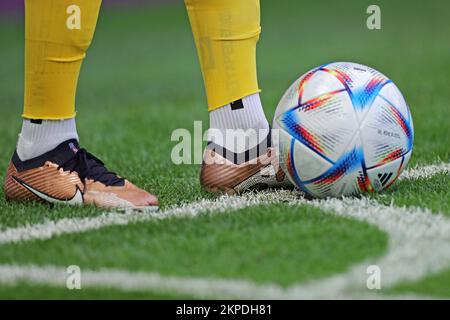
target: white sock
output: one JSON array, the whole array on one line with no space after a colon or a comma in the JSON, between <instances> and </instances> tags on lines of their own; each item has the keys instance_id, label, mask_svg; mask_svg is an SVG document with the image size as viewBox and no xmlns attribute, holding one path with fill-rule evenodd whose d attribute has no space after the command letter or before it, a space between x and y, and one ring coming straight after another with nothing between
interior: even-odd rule
<instances>
[{"instance_id":1,"label":"white sock","mask_svg":"<svg viewBox=\"0 0 450 320\"><path fill-rule=\"evenodd\" d=\"M259 94L255 93L225 106L221 107L210 112L210 130L210 140L214 141L218 144L234 152L239 153L243 152L256 146L266 138L269 132L269 125L262 106ZM240 129L245 131L246 143L237 143L232 139L226 139L227 135L226 130L235 130ZM217 129L224 137L222 143L213 138L214 133Z\"/></svg>"},{"instance_id":2,"label":"white sock","mask_svg":"<svg viewBox=\"0 0 450 320\"><path fill-rule=\"evenodd\" d=\"M22 130L19 136L17 147L17 153L20 159L23 161L31 159L41 155L55 148L63 142L72 139L79 139L77 134L75 118L64 120L42 120L40 123L26 119L23 120Z\"/></svg>"}]
</instances>

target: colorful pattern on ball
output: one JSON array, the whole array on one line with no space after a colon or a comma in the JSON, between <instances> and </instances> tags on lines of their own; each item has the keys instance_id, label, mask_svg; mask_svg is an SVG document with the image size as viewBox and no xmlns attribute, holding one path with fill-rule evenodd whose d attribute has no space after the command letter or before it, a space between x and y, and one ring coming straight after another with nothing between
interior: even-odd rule
<instances>
[{"instance_id":1,"label":"colorful pattern on ball","mask_svg":"<svg viewBox=\"0 0 450 320\"><path fill-rule=\"evenodd\" d=\"M285 144L283 157L289 178L301 189L312 196L320 197L348 195L382 190L392 185L406 165L413 147L413 131L412 120L406 103L397 106L389 101L405 101L392 98L401 96L400 92L390 79L372 68L352 63L333 63L315 68L299 79L297 85L289 90L280 102L275 116L274 127L283 130L287 133L280 143ZM306 147L297 152L295 147L298 143ZM293 100L294 89L297 93ZM311 175L315 178L303 178Z\"/></svg>"}]
</instances>

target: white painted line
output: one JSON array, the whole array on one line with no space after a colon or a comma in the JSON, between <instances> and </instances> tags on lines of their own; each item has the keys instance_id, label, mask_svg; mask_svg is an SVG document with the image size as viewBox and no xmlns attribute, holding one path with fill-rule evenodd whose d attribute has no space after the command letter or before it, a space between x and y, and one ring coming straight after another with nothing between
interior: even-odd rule
<instances>
[{"instance_id":1,"label":"white painted line","mask_svg":"<svg viewBox=\"0 0 450 320\"><path fill-rule=\"evenodd\" d=\"M279 286L275 285L273 287L266 285L261 286L247 281L226 279L220 280L204 278L193 278L162 276L156 273L132 272L118 270L104 269L98 271L86 270L81 269L81 284L82 288L118 288L124 291L146 291L157 290L157 292L164 292L181 293L199 297L204 295L217 297L236 296L238 291L240 296L253 297L262 287L264 292L270 291L271 295L278 296L282 294ZM53 266L28 266L0 265L0 282L4 284L13 284L23 281L34 284L51 285L59 287L63 287L66 282L67 273L64 268Z\"/></svg>"},{"instance_id":2,"label":"white painted line","mask_svg":"<svg viewBox=\"0 0 450 320\"><path fill-rule=\"evenodd\" d=\"M404 171L399 178L399 180L407 180L424 179L428 179L432 177L437 174L450 172L450 163L441 163L424 166L418 166L411 168Z\"/></svg>"},{"instance_id":3,"label":"white painted line","mask_svg":"<svg viewBox=\"0 0 450 320\"><path fill-rule=\"evenodd\" d=\"M414 208L398 208L391 206L383 206L372 200L366 199L348 199L341 200L335 199L316 201L312 202L314 206L341 216L349 217L364 221L376 226L387 233L389 238L389 247L386 255L376 259L369 259L351 268L348 272L325 279L314 281L310 283L292 287L293 295L311 298L339 298L343 296L358 297L360 293L366 293L367 267L374 264L380 267L382 275L382 287L387 288L403 281L416 281L428 275L444 270L450 266L450 219L442 214L432 214L428 209Z\"/></svg>"},{"instance_id":4,"label":"white painted line","mask_svg":"<svg viewBox=\"0 0 450 320\"><path fill-rule=\"evenodd\" d=\"M82 284L86 287L103 287L134 291L151 290L160 292L165 291L202 297L240 298L255 299L278 299L353 298L376 297L375 293L365 288L367 276L366 271L367 265L376 264L382 269L382 287L386 288L404 280L416 280L450 266L450 219L440 214L432 214L429 210L417 208L399 208L381 205L374 200L349 198L308 201L295 192L283 191L263 192L235 197L223 196L213 201L205 200L156 214L139 215L107 214L101 217L80 219L63 219L58 221L6 230L0 233L0 244L51 238L60 234L89 231L110 225L120 225L152 219L163 219L169 217L193 217L204 212L220 213L256 205L275 203L287 203L291 205L309 204L340 216L354 218L375 225L389 235L389 246L387 254L383 257L366 261L353 267L345 273L322 279L283 288L275 284L256 284L248 281L223 279L170 277L152 273L136 273L118 270L82 271ZM65 284L65 270L54 266L26 266L0 265L0 282L6 284L14 284L19 281L60 286ZM450 171L448 166L434 166L433 169L416 168L409 171L406 177L412 179L429 177L434 174Z\"/></svg>"},{"instance_id":5,"label":"white painted line","mask_svg":"<svg viewBox=\"0 0 450 320\"><path fill-rule=\"evenodd\" d=\"M105 288L131 292L159 292L186 295L187 297L206 298L266 299L295 299L308 297L297 296L295 290L283 288L276 284L259 284L244 280L182 277L164 276L157 273L135 272L111 269L102 269L97 271L81 269L81 290ZM37 285L52 286L64 289L68 275L63 267L49 265L45 266L27 265L0 265L0 284L13 286L19 283L29 283ZM430 297L413 295L404 295L400 296L383 296L382 299L426 299ZM352 298L365 299L379 299L379 297L366 291ZM338 299L351 298L353 296L342 296Z\"/></svg>"},{"instance_id":6,"label":"white painted line","mask_svg":"<svg viewBox=\"0 0 450 320\"><path fill-rule=\"evenodd\" d=\"M262 204L263 198L260 193L253 194L249 192L239 197L223 196L213 200L201 200L197 202L170 208L162 212L148 213L106 213L96 217L80 218L65 218L58 220L12 228L8 228L4 230L0 231L0 244L15 243L24 241L39 240L46 240L63 234L80 233L99 229L104 227L116 225L126 225L132 223L156 219L162 219L170 217L193 217L206 212L216 213L231 212L246 207L254 205ZM402 179L410 179L427 178L440 173L450 171L450 164L440 164L406 170L402 176ZM307 200L300 198L301 203L307 203ZM277 201L277 199L270 199L270 201Z\"/></svg>"},{"instance_id":7,"label":"white painted line","mask_svg":"<svg viewBox=\"0 0 450 320\"><path fill-rule=\"evenodd\" d=\"M167 210L159 212L143 213L134 212L130 213L105 213L99 216L84 218L65 218L54 221L49 221L32 225L27 225L19 227L6 229L0 232L0 245L5 244L36 240L44 240L65 234L80 233L100 229L108 226L121 225L158 219L164 219L172 217L194 217L206 212L210 212L215 214L235 211L249 206L261 204L261 200L255 194L249 193L240 197L224 195L214 200L201 200L197 202L167 209Z\"/></svg>"},{"instance_id":8,"label":"white painted line","mask_svg":"<svg viewBox=\"0 0 450 320\"><path fill-rule=\"evenodd\" d=\"M405 280L416 280L431 273L444 269L450 265L450 219L440 215L432 214L428 211L416 208L398 208L380 205L374 201L365 199L333 199L308 202L313 205L342 216L355 218L375 225L388 233L390 240L388 254L382 258L363 262L351 268L348 272L327 278L289 287L285 289L275 284L257 284L247 281L222 279L169 277L153 273L136 273L118 270L82 271L82 282L85 287L108 287L131 291L154 290L205 297L260 299L267 298L277 299L360 298L366 295L373 297L374 292L365 289L367 265L378 264L382 271L382 286L386 288ZM0 283L15 283L19 281L60 286L65 283L65 269L53 266L42 267L1 265L0 270ZM251 205L264 203L287 202L293 206L307 202L290 191L260 193L251 201ZM250 203L241 198L241 206Z\"/></svg>"}]
</instances>

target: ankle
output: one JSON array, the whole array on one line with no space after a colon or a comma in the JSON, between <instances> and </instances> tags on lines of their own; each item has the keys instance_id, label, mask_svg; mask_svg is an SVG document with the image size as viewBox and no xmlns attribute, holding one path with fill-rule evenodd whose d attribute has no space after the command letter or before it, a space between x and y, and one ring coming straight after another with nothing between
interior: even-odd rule
<instances>
[{"instance_id":1,"label":"ankle","mask_svg":"<svg viewBox=\"0 0 450 320\"><path fill-rule=\"evenodd\" d=\"M62 120L32 120L24 119L21 133L20 133L17 145L17 153L20 159L23 161L31 159L41 155L53 149L63 142L72 139L78 140L78 135L77 133L75 119Z\"/></svg>"},{"instance_id":2,"label":"ankle","mask_svg":"<svg viewBox=\"0 0 450 320\"><path fill-rule=\"evenodd\" d=\"M258 93L243 98L210 112L210 140L234 152L241 152L254 147L266 139L270 130L268 122L263 110L260 98Z\"/></svg>"}]
</instances>

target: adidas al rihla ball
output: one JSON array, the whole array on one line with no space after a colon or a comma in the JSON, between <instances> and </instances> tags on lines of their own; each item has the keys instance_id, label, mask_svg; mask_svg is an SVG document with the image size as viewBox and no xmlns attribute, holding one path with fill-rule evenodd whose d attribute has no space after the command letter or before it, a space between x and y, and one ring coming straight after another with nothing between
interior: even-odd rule
<instances>
[{"instance_id":1,"label":"adidas al rihla ball","mask_svg":"<svg viewBox=\"0 0 450 320\"><path fill-rule=\"evenodd\" d=\"M339 62L320 66L308 72L293 83L283 96L276 110L273 126L279 136L280 164L292 183L310 196L319 197L355 195L364 192L382 191L394 183L408 163L411 155L413 143L413 121L407 104L399 89L391 80L381 73L369 67L355 63Z\"/></svg>"}]
</instances>

